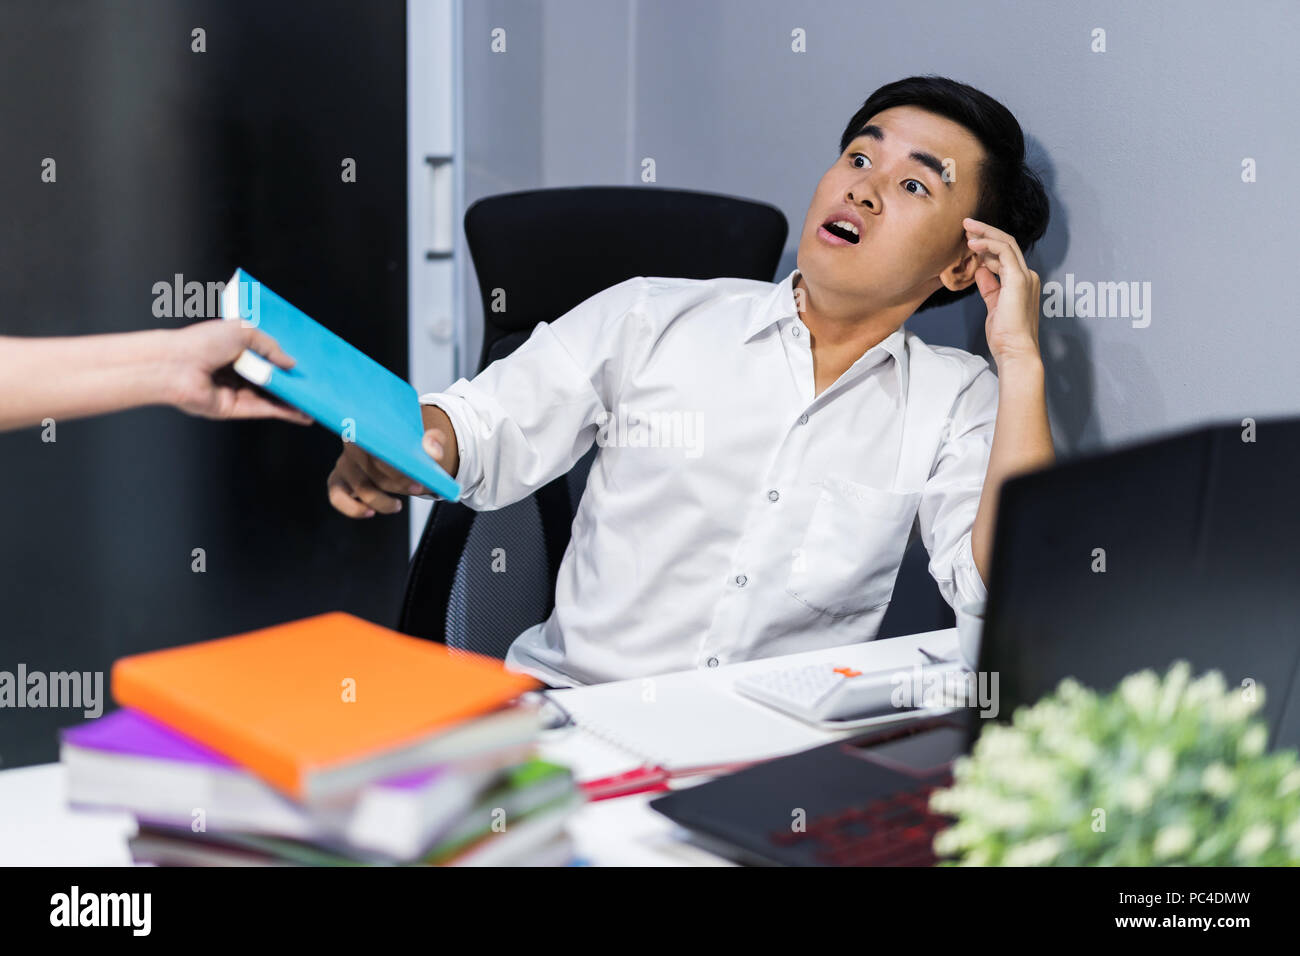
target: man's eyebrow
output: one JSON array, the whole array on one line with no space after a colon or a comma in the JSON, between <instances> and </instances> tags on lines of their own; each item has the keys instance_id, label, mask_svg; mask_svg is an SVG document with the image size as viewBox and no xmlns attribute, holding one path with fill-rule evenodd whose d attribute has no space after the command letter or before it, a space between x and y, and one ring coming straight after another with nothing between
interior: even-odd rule
<instances>
[{"instance_id":1,"label":"man's eyebrow","mask_svg":"<svg viewBox=\"0 0 1300 956\"><path fill-rule=\"evenodd\" d=\"M952 182L944 175L945 170L942 162L931 153L923 151L912 151L908 157L933 171L947 189L951 189ZM868 124L862 128L852 142L862 138L868 138L882 143L886 132L880 127L874 124Z\"/></svg>"}]
</instances>

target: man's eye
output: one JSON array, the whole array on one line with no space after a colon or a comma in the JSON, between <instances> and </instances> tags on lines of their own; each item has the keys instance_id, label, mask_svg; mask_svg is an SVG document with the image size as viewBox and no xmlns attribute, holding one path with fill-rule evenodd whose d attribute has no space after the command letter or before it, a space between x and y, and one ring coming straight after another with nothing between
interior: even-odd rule
<instances>
[{"instance_id":1,"label":"man's eye","mask_svg":"<svg viewBox=\"0 0 1300 956\"><path fill-rule=\"evenodd\" d=\"M904 188L908 191L915 195L929 196L930 192L924 184L917 180L913 179L909 179L904 182ZM869 164L870 160L865 154L859 153L850 154L850 162L856 168L867 168L857 164L856 160L860 158L864 160ZM915 183L922 192L918 192L907 188L906 183Z\"/></svg>"}]
</instances>

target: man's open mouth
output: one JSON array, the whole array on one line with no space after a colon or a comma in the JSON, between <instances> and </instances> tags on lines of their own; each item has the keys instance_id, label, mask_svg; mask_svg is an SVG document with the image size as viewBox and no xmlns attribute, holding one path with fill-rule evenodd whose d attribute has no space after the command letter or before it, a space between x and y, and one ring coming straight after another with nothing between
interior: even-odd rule
<instances>
[{"instance_id":1,"label":"man's open mouth","mask_svg":"<svg viewBox=\"0 0 1300 956\"><path fill-rule=\"evenodd\" d=\"M860 238L857 228L847 220L840 219L826 222L821 225L827 232L852 244L857 244Z\"/></svg>"}]
</instances>

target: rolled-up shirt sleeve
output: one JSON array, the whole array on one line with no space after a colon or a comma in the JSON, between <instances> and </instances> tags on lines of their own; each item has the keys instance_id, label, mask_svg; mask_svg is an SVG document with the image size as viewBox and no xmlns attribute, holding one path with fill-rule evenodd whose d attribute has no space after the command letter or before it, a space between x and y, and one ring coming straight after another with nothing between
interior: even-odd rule
<instances>
[{"instance_id":1,"label":"rolled-up shirt sleeve","mask_svg":"<svg viewBox=\"0 0 1300 956\"><path fill-rule=\"evenodd\" d=\"M971 538L990 457L998 400L998 379L986 361L980 368L971 362L972 373L959 392L949 416L949 423L929 479L923 488L918 517L923 542L930 556L929 570L944 598L955 610L963 604L987 600L987 588L974 561Z\"/></svg>"},{"instance_id":2,"label":"rolled-up shirt sleeve","mask_svg":"<svg viewBox=\"0 0 1300 956\"><path fill-rule=\"evenodd\" d=\"M593 295L554 321L538 323L527 340L509 355L492 363L471 380L460 378L442 391L421 395L420 403L443 408L455 429L460 458L456 478L462 489L461 502L478 511L494 510L516 502L570 469L592 445L604 416L614 407L630 351L628 345L637 332L648 283L636 276Z\"/></svg>"}]
</instances>

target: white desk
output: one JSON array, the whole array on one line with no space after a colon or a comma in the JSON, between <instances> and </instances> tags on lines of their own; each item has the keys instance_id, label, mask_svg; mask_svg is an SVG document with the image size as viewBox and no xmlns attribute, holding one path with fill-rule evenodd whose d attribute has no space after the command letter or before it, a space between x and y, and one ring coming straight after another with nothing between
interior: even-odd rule
<instances>
[{"instance_id":1,"label":"white desk","mask_svg":"<svg viewBox=\"0 0 1300 956\"><path fill-rule=\"evenodd\" d=\"M0 772L0 865L120 866L132 864L126 841L136 831L133 816L123 812L70 810L66 805L62 767L55 763ZM724 860L684 841L674 824L646 806L656 794L642 794L587 803L567 823L579 856L595 866L632 866L728 865ZM723 685L748 671L786 665L793 666L825 659L873 669L911 666L919 645L940 656L956 650L956 629L947 630L730 665L707 672L709 681ZM579 781L605 775L619 756L609 746L573 727L543 733L539 746L543 757L572 767ZM825 732L826 741L844 735Z\"/></svg>"}]
</instances>

